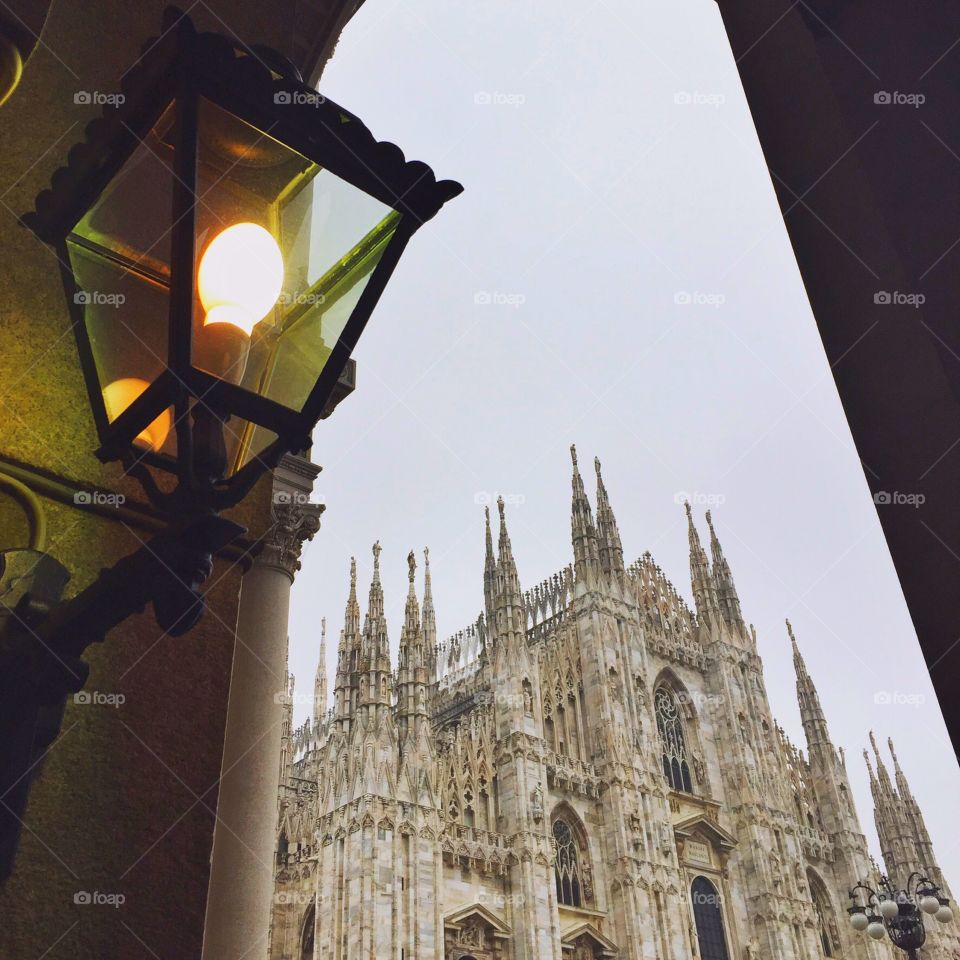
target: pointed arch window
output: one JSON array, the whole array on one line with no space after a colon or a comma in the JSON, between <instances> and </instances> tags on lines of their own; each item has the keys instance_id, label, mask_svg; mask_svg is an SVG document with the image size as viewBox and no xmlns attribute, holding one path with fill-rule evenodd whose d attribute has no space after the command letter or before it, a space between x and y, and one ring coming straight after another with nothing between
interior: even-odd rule
<instances>
[{"instance_id":1,"label":"pointed arch window","mask_svg":"<svg viewBox=\"0 0 960 960\"><path fill-rule=\"evenodd\" d=\"M836 956L836 951L833 939L830 920L833 914L825 887L819 877L810 871L807 876L814 908L818 936L823 956L828 958Z\"/></svg>"},{"instance_id":2,"label":"pointed arch window","mask_svg":"<svg viewBox=\"0 0 960 960\"><path fill-rule=\"evenodd\" d=\"M564 819L556 819L553 825L553 834L557 847L555 874L558 904L577 907L583 906L583 887L582 882L580 852L575 833L569 824Z\"/></svg>"},{"instance_id":3,"label":"pointed arch window","mask_svg":"<svg viewBox=\"0 0 960 960\"><path fill-rule=\"evenodd\" d=\"M715 886L704 877L700 876L693 881L691 888L691 897L701 960L729 960L726 942L720 896Z\"/></svg>"},{"instance_id":4,"label":"pointed arch window","mask_svg":"<svg viewBox=\"0 0 960 960\"><path fill-rule=\"evenodd\" d=\"M304 922L301 937L301 947L300 956L301 960L313 960L314 956L314 947L316 916L315 905L311 904L307 912Z\"/></svg>"},{"instance_id":5,"label":"pointed arch window","mask_svg":"<svg viewBox=\"0 0 960 960\"><path fill-rule=\"evenodd\" d=\"M662 765L665 778L674 790L691 793L692 789L683 724L677 699L673 691L668 686L659 686L655 692L654 703L658 733L660 737L662 750Z\"/></svg>"}]
</instances>

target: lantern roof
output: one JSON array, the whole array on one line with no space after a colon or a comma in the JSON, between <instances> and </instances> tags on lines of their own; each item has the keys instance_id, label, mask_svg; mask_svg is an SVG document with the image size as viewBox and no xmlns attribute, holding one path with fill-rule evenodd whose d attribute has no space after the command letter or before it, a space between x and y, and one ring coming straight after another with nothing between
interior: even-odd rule
<instances>
[{"instance_id":1,"label":"lantern roof","mask_svg":"<svg viewBox=\"0 0 960 960\"><path fill-rule=\"evenodd\" d=\"M273 50L248 46L218 33L196 31L189 17L171 7L164 16L164 33L147 41L136 64L123 76L117 104L107 104L100 115L87 124L84 138L69 151L67 163L52 174L51 187L37 196L34 210L21 216L21 222L45 242L55 244L65 237L103 190L161 112L175 97L204 96L383 202L422 223L434 216L445 202L462 193L462 185L452 180L438 180L428 164L407 160L397 144L377 140L359 118L303 83L296 68Z\"/></svg>"}]
</instances>

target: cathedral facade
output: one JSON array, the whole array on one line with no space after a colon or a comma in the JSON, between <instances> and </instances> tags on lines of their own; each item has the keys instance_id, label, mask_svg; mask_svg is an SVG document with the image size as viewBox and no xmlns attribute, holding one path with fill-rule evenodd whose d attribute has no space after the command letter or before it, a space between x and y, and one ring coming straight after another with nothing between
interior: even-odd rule
<instances>
[{"instance_id":1,"label":"cathedral facade","mask_svg":"<svg viewBox=\"0 0 960 960\"><path fill-rule=\"evenodd\" d=\"M380 548L374 545L374 571L363 624L353 563L330 710L322 639L312 719L294 730L290 706L283 737L271 960L591 960L761 960L891 960L896 950L854 931L847 920L847 890L876 873L853 801L844 753L833 744L818 694L788 623L807 750L792 745L770 710L754 629L744 620L734 580L708 511L709 556L687 504L692 609L647 553L628 566L598 461L595 511L587 496L573 449L572 564L532 589L522 590L501 501L497 546L487 512L482 612L475 624L438 644L427 554L421 607L416 591L414 554L408 557L409 587L396 664L391 661L380 573ZM916 868L943 882L918 805L896 758L892 780L875 744L871 775L885 869L901 885ZM924 958L960 958L957 936L930 919Z\"/></svg>"}]
</instances>

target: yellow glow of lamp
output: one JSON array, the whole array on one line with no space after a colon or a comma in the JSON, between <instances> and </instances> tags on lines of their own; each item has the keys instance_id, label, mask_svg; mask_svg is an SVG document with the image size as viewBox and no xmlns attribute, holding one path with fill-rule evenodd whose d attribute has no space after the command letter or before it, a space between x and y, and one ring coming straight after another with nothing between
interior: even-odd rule
<instances>
[{"instance_id":1,"label":"yellow glow of lamp","mask_svg":"<svg viewBox=\"0 0 960 960\"><path fill-rule=\"evenodd\" d=\"M200 260L197 278L198 295L206 314L204 325L229 323L250 336L255 325L267 315L276 303L282 290L284 275L284 265L280 248L271 234L264 227L244 221L227 227L211 241Z\"/></svg>"},{"instance_id":2,"label":"yellow glow of lamp","mask_svg":"<svg viewBox=\"0 0 960 960\"><path fill-rule=\"evenodd\" d=\"M104 404L110 421L117 419L150 385L145 381L137 378L122 378L111 383L103 389ZM163 447L172 425L172 417L169 410L165 410L144 430L136 438L135 442L158 453Z\"/></svg>"}]
</instances>

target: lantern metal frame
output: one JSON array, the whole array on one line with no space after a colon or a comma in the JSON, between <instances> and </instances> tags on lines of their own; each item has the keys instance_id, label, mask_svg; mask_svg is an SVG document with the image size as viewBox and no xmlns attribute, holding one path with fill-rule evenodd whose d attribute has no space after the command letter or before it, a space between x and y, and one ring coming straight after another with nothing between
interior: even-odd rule
<instances>
[{"instance_id":1,"label":"lantern metal frame","mask_svg":"<svg viewBox=\"0 0 960 960\"><path fill-rule=\"evenodd\" d=\"M100 441L97 456L104 462L120 460L162 515L157 534L69 600L61 599L70 571L40 549L0 550L0 687L4 693L0 719L0 794L7 798L0 813L0 883L12 870L27 796L44 750L58 734L67 694L83 688L89 669L80 656L118 624L150 604L159 627L169 636L182 636L198 622L206 607L202 586L213 570L213 556L227 554L246 530L218 513L239 502L262 474L277 464L285 453L307 450L313 427L352 386L343 384L351 353L412 234L463 188L454 181L438 181L425 163L408 162L395 144L377 141L355 116L306 87L295 68L276 52L197 30L181 10L167 9L161 37L148 41L136 66L122 79L123 104L109 107L86 127L86 139L71 149L67 161L21 222L58 254L80 360ZM303 406L296 411L192 365L199 141L198 114L202 98L396 211L400 216ZM67 247L71 234L172 103L176 109L167 353L165 366L147 388L111 422L108 417L84 311ZM233 415L276 433L276 439L227 479L224 424ZM134 449L134 440L169 407L173 406L177 457ZM149 466L176 473L175 489L163 492ZM253 544L239 554L246 560Z\"/></svg>"},{"instance_id":2,"label":"lantern metal frame","mask_svg":"<svg viewBox=\"0 0 960 960\"><path fill-rule=\"evenodd\" d=\"M38 195L35 208L20 221L57 252L86 384L101 445L96 454L103 461L121 460L138 476L151 498L168 505L147 473L136 468L145 463L175 473L194 499L204 486L194 476L197 454L190 419L205 411L222 421L234 415L273 432L277 438L228 480L216 477L207 497L218 510L238 502L259 476L277 463L285 452L309 448L312 429L327 411L352 352L411 235L463 189L455 181L438 181L427 164L408 160L392 142L378 142L358 118L304 84L295 68L274 51L245 45L216 33L197 33L190 19L174 7L164 14L163 35L146 43L141 60L121 81L122 104L108 107L86 127L86 138L70 151L67 165L54 173L50 189ZM192 365L199 140L198 117L200 100L206 100L401 214L398 222L302 408L298 412ZM175 112L174 176L171 238L167 364L150 386L111 422L108 418L76 280L66 249L72 230L92 207L171 104ZM132 448L134 440L154 419L172 407L177 440L177 457Z\"/></svg>"}]
</instances>

